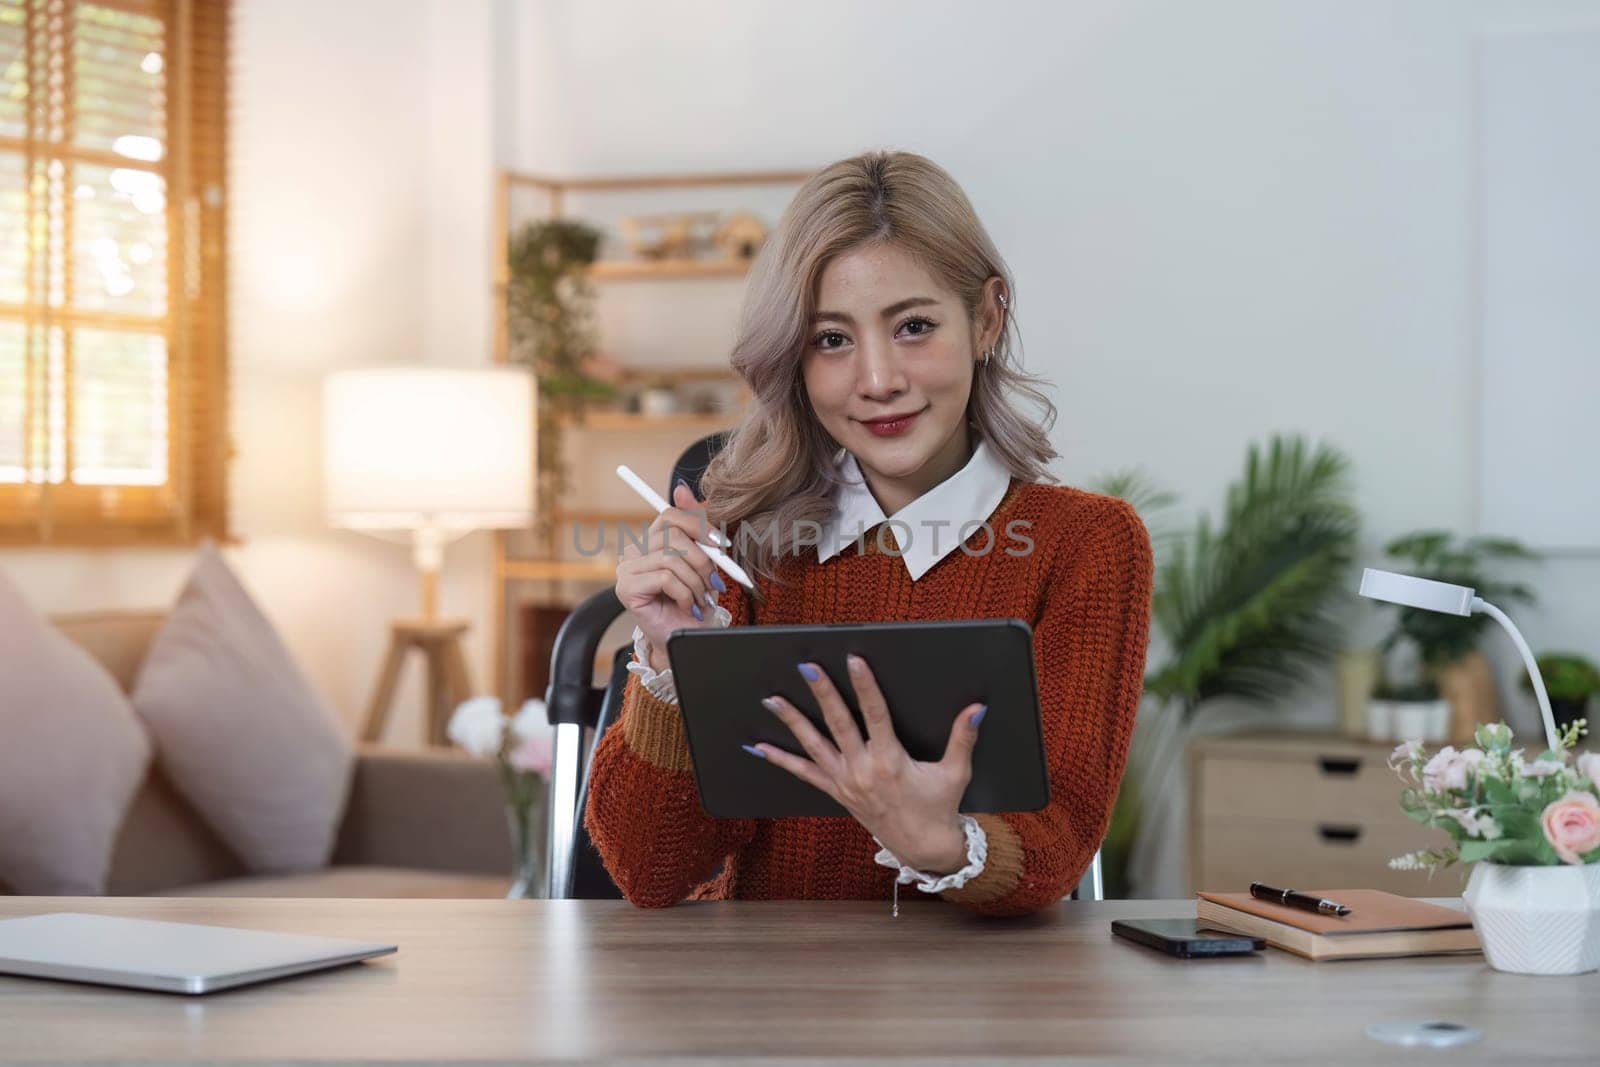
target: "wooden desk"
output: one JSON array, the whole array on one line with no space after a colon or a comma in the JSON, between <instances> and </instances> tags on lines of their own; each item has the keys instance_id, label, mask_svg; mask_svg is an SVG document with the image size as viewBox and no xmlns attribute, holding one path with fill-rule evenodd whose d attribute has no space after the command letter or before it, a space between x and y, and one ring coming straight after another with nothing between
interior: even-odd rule
<instances>
[{"instance_id":1,"label":"wooden desk","mask_svg":"<svg viewBox=\"0 0 1600 1067\"><path fill-rule=\"evenodd\" d=\"M396 941L399 955L357 966L204 997L186 997L0 977L0 1059L39 1062L294 1060L390 1062L400 1060L572 1061L678 1057L682 1063L784 1056L859 1061L912 1055L959 1063L1071 1058L1338 1063L1402 1060L1407 1050L1376 1043L1362 1033L1373 1020L1435 1019L1477 1022L1486 1038L1434 1058L1506 1064L1565 1058L1593 1063L1599 1031L1600 975L1541 979L1494 973L1477 957L1316 964L1282 953L1212 961L1178 961L1110 937L1111 917L1192 915L1192 902L1068 903L1033 919L986 922L936 900L904 903L898 921L877 903L704 903L647 913L620 902L392 900L0 898L0 917L74 910Z\"/></svg>"}]
</instances>

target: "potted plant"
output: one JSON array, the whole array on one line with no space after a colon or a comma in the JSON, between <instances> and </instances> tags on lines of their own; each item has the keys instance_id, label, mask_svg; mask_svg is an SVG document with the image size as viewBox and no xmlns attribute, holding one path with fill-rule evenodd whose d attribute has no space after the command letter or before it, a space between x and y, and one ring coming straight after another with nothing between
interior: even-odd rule
<instances>
[{"instance_id":1,"label":"potted plant","mask_svg":"<svg viewBox=\"0 0 1600 1067\"><path fill-rule=\"evenodd\" d=\"M1275 436L1266 443L1249 445L1242 476L1228 487L1220 521L1203 514L1185 537L1168 534L1152 522L1157 561L1151 625L1170 654L1149 673L1127 768L1102 848L1108 896L1127 895L1132 850L1145 816L1178 776L1172 772L1203 705L1225 698L1269 706L1336 656L1343 632L1337 606L1346 593L1361 523L1352 498L1348 459L1336 448L1294 436ZM1129 501L1143 516L1172 504L1171 495L1151 488L1136 474L1122 473L1099 480L1097 490Z\"/></svg>"},{"instance_id":2,"label":"potted plant","mask_svg":"<svg viewBox=\"0 0 1600 1067\"><path fill-rule=\"evenodd\" d=\"M1397 746L1389 762L1406 785L1400 807L1414 821L1446 831L1452 840L1449 847L1413 852L1390 861L1391 868L1437 870L1457 862L1475 864L1463 896L1489 962L1495 969L1528 974L1577 974L1600 969L1600 754L1587 753L1572 761L1571 750L1584 728L1581 720L1561 731L1556 747L1528 760L1521 749L1512 749L1512 731L1503 724L1480 725L1475 734L1476 746L1459 751L1447 745L1431 756L1418 740Z\"/></svg>"},{"instance_id":3,"label":"potted plant","mask_svg":"<svg viewBox=\"0 0 1600 1067\"><path fill-rule=\"evenodd\" d=\"M1493 671L1477 647L1491 618L1482 614L1459 616L1405 607L1398 608L1395 627L1379 646L1387 662L1397 652L1411 652L1413 665L1397 679L1387 671L1373 700L1390 703L1391 730L1384 739L1404 738L1470 740L1477 725L1499 719ZM1480 536L1459 541L1447 531L1429 530L1412 533L1393 540L1385 548L1386 555L1404 565L1395 568L1418 577L1472 588L1482 597L1504 607L1513 602L1534 603L1534 594L1524 585L1498 579L1490 573L1494 561L1538 559L1536 555L1511 539ZM1448 723L1443 732L1417 729L1423 719L1437 723L1440 709L1403 706L1440 700L1448 704ZM1376 726L1383 724L1384 712L1380 708L1368 721Z\"/></svg>"},{"instance_id":4,"label":"potted plant","mask_svg":"<svg viewBox=\"0 0 1600 1067\"><path fill-rule=\"evenodd\" d=\"M1538 657L1536 662L1546 687L1553 717L1558 727L1563 729L1575 721L1585 718L1589 698L1600 690L1600 667L1579 654L1568 653L1547 653ZM1533 685L1525 670L1522 675L1521 686L1526 692L1533 693Z\"/></svg>"},{"instance_id":5,"label":"potted plant","mask_svg":"<svg viewBox=\"0 0 1600 1067\"><path fill-rule=\"evenodd\" d=\"M590 369L596 345L593 317L594 292L586 271L595 260L602 237L601 230L575 220L550 219L530 223L515 232L509 241L506 304L510 359L532 367L538 386L538 423L537 438L539 483L536 501L545 517L566 488L566 473L561 454L561 421L581 414L588 404L613 398L618 387Z\"/></svg>"},{"instance_id":6,"label":"potted plant","mask_svg":"<svg viewBox=\"0 0 1600 1067\"><path fill-rule=\"evenodd\" d=\"M1385 668L1367 704L1366 731L1369 739L1386 741L1407 737L1428 741L1446 740L1451 736L1451 704L1441 696L1438 684L1429 677L1417 678L1408 683L1395 683Z\"/></svg>"}]
</instances>

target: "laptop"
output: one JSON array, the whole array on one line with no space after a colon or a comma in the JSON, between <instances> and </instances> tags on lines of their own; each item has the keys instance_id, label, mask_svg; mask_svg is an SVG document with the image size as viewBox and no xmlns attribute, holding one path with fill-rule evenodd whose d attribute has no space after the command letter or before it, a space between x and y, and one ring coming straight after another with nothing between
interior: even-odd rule
<instances>
[{"instance_id":1,"label":"laptop","mask_svg":"<svg viewBox=\"0 0 1600 1067\"><path fill-rule=\"evenodd\" d=\"M201 994L296 974L334 967L396 952L396 945L232 928L81 913L55 913L0 920L0 973L185 994Z\"/></svg>"}]
</instances>

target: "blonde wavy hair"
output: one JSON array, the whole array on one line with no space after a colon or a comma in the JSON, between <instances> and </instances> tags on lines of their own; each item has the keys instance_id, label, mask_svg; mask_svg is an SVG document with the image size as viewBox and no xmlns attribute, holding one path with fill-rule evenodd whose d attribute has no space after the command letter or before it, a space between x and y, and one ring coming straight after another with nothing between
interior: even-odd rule
<instances>
[{"instance_id":1,"label":"blonde wavy hair","mask_svg":"<svg viewBox=\"0 0 1600 1067\"><path fill-rule=\"evenodd\" d=\"M1009 271L961 188L947 172L923 156L905 152L871 152L832 164L804 182L752 266L731 364L753 393L753 401L701 478L708 522L734 533L732 540L745 567L770 578L784 546L801 540L773 535L805 523L824 524L831 515L838 476L833 458L839 447L813 412L804 385L800 363L810 337L821 275L832 258L870 243L887 242L918 259L946 289L962 298L975 334L984 286L990 277L999 277L1013 309L1015 289ZM1047 468L1056 453L1047 436L1057 412L1043 389L1046 380L1021 370L1018 332L1008 309L989 366L976 361L967 418L972 429L1020 481L1054 481ZM1017 397L1028 397L1040 410L1031 418L1013 406Z\"/></svg>"}]
</instances>

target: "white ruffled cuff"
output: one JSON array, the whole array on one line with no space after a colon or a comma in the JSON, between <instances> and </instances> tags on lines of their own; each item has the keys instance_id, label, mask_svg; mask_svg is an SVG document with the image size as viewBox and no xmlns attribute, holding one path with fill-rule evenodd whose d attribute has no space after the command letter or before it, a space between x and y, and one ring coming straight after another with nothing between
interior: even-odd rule
<instances>
[{"instance_id":1,"label":"white ruffled cuff","mask_svg":"<svg viewBox=\"0 0 1600 1067\"><path fill-rule=\"evenodd\" d=\"M958 871L942 876L926 873L903 864L874 837L874 842L880 845L880 851L874 857L877 864L891 868L898 868L897 885L917 882L917 888L927 893L938 893L948 889L960 888L983 871L987 856L987 835L976 819L966 815L959 816L967 847L967 864Z\"/></svg>"},{"instance_id":2,"label":"white ruffled cuff","mask_svg":"<svg viewBox=\"0 0 1600 1067\"><path fill-rule=\"evenodd\" d=\"M626 664L628 672L638 676L642 685L656 698L674 706L679 703L671 668L657 672L650 665L650 644L640 628L636 626L633 633L634 659ZM713 625L726 628L731 624L731 612L715 603L715 592L706 594L713 609Z\"/></svg>"}]
</instances>

